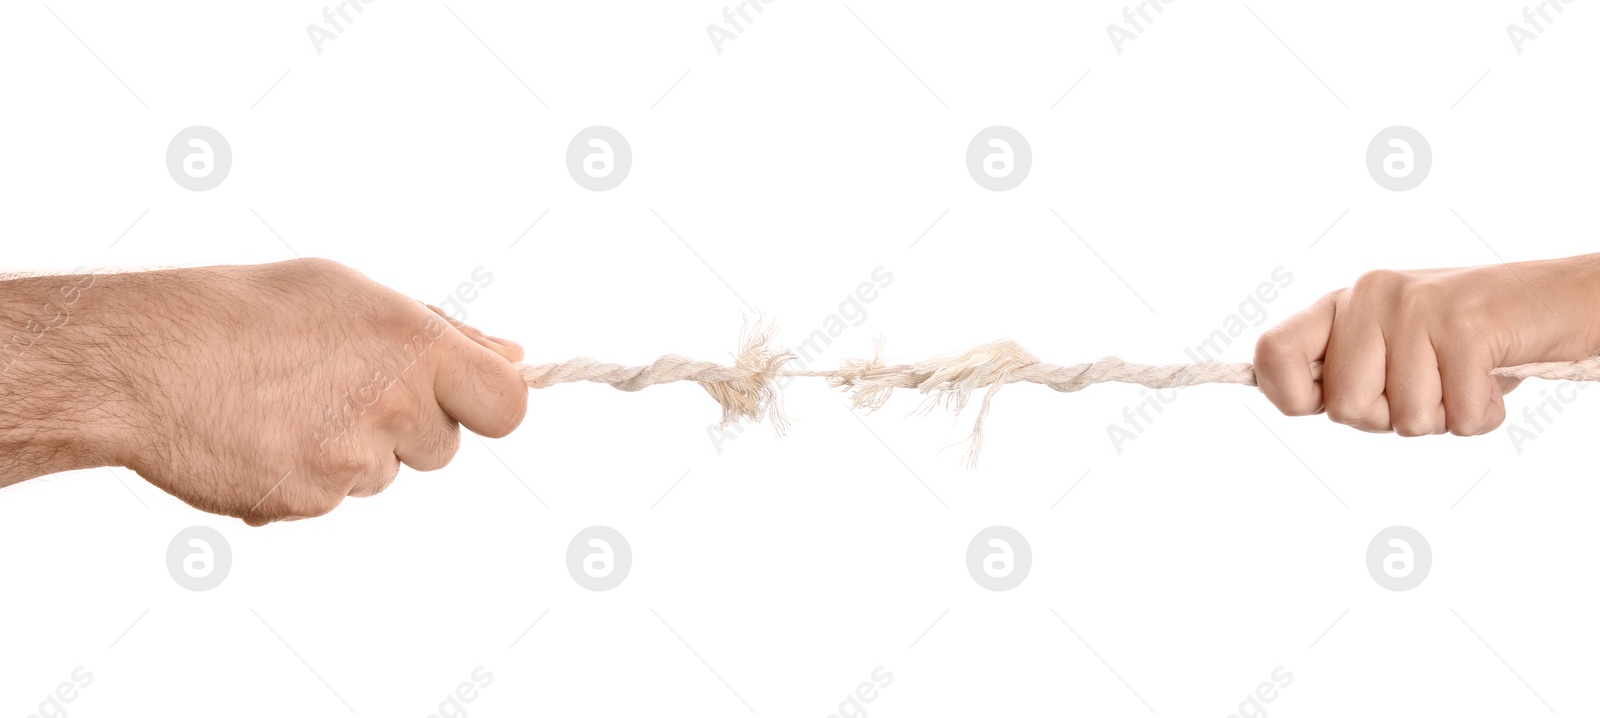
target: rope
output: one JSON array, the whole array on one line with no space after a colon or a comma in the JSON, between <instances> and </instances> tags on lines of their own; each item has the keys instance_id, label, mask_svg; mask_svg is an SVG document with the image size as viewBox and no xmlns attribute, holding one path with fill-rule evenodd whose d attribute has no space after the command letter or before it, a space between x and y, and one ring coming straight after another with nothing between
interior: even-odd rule
<instances>
[{"instance_id":1,"label":"rope","mask_svg":"<svg viewBox=\"0 0 1600 718\"><path fill-rule=\"evenodd\" d=\"M1248 363L1215 361L1161 365L1130 363L1116 357L1065 366L1042 362L1012 340L995 341L960 354L933 358L916 364L884 364L881 338L872 359L846 359L834 370L788 370L783 367L795 357L773 345L773 328L758 326L741 337L741 349L730 366L668 354L645 366L625 366L581 357L557 364L515 365L530 389L582 381L602 383L627 392L678 381L697 381L723 407L723 425L742 418L771 421L780 435L786 426L779 406L778 379L792 377L824 378L833 387L845 389L854 408L881 409L895 389L915 389L926 397L925 411L940 403L958 413L966 406L973 390L987 388L971 437L966 463L974 466L982 438L982 425L993 396L1003 385L1022 382L1039 384L1061 392L1075 392L1096 384L1118 382L1162 389L1208 384L1256 385L1254 366ZM1600 382L1599 356L1578 361L1532 363L1494 369L1491 374L1498 377ZM1321 379L1321 362L1311 363L1312 379Z\"/></svg>"}]
</instances>

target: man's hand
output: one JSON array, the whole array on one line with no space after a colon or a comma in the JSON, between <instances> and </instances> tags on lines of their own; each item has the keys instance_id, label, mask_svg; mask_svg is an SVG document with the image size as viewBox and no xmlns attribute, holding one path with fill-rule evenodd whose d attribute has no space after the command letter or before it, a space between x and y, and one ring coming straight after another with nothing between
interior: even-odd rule
<instances>
[{"instance_id":1,"label":"man's hand","mask_svg":"<svg viewBox=\"0 0 1600 718\"><path fill-rule=\"evenodd\" d=\"M371 496L389 486L403 463L422 472L442 468L460 448L459 424L486 437L503 437L519 426L526 409L528 390L510 363L522 359L520 347L444 317L441 311L400 295L333 261L310 259L255 266L229 266L136 273L33 278L0 283L0 447L0 486L62 470L108 465L127 466L160 488L202 510L241 518L251 525L327 514L347 496Z\"/></svg>"},{"instance_id":2,"label":"man's hand","mask_svg":"<svg viewBox=\"0 0 1600 718\"><path fill-rule=\"evenodd\" d=\"M1331 420L1371 432L1393 431L1403 436L1435 434L1477 435L1496 429L1505 419L1504 393L1514 389L1518 382L1489 375L1494 368L1531 362L1580 360L1600 349L1600 254L1572 258L1458 269L1368 272L1348 289L1336 290L1264 334L1256 345L1255 362L1258 387L1283 413L1293 416L1326 412ZM1312 380L1309 365L1323 359L1321 384Z\"/></svg>"}]
</instances>

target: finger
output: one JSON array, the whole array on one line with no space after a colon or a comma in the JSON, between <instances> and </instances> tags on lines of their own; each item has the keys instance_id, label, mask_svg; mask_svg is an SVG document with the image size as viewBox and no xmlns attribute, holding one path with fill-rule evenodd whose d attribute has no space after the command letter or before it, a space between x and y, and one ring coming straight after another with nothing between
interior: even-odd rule
<instances>
[{"instance_id":1,"label":"finger","mask_svg":"<svg viewBox=\"0 0 1600 718\"><path fill-rule=\"evenodd\" d=\"M1322 384L1312 379L1310 364L1324 356L1332 326L1337 301L1344 289L1324 296L1309 307L1264 333L1257 343L1254 358L1257 385L1261 392L1285 415L1302 416L1320 412L1323 404Z\"/></svg>"},{"instance_id":2,"label":"finger","mask_svg":"<svg viewBox=\"0 0 1600 718\"><path fill-rule=\"evenodd\" d=\"M500 355L511 362L519 362L523 360L524 356L524 349L520 344L511 340L491 335L485 335L486 339L500 346Z\"/></svg>"},{"instance_id":3,"label":"finger","mask_svg":"<svg viewBox=\"0 0 1600 718\"><path fill-rule=\"evenodd\" d=\"M1500 427L1506 418L1506 410L1504 396L1504 382L1511 381L1513 389L1521 380L1510 380L1498 377L1496 382L1491 383L1490 404L1485 416L1483 426L1478 433L1479 435L1488 433Z\"/></svg>"},{"instance_id":4,"label":"finger","mask_svg":"<svg viewBox=\"0 0 1600 718\"><path fill-rule=\"evenodd\" d=\"M432 471L445 467L458 452L461 442L459 423L440 408L433 396L428 396L426 406L421 412L423 418L396 437L395 455L401 462L417 471Z\"/></svg>"},{"instance_id":5,"label":"finger","mask_svg":"<svg viewBox=\"0 0 1600 718\"><path fill-rule=\"evenodd\" d=\"M467 326L463 322L453 317L436 305L424 302L423 304L437 315L442 318L455 327Z\"/></svg>"},{"instance_id":6,"label":"finger","mask_svg":"<svg viewBox=\"0 0 1600 718\"><path fill-rule=\"evenodd\" d=\"M376 452L375 461L370 469L356 476L354 481L346 490L346 496L362 498L376 495L392 484L399 472L400 460L394 451L380 451Z\"/></svg>"},{"instance_id":7,"label":"finger","mask_svg":"<svg viewBox=\"0 0 1600 718\"><path fill-rule=\"evenodd\" d=\"M1383 339L1379 330L1369 324L1358 323L1346 306L1336 309L1333 331L1329 340L1323 372L1324 400L1330 420L1366 431L1386 432L1391 430L1388 405L1384 395L1386 376L1386 354Z\"/></svg>"},{"instance_id":8,"label":"finger","mask_svg":"<svg viewBox=\"0 0 1600 718\"><path fill-rule=\"evenodd\" d=\"M500 355L508 361L515 362L521 361L524 355L523 348L518 344L509 340L490 336L476 328L448 315L445 311L435 305L424 304L431 310L450 324L452 328L459 332L464 336Z\"/></svg>"},{"instance_id":9,"label":"finger","mask_svg":"<svg viewBox=\"0 0 1600 718\"><path fill-rule=\"evenodd\" d=\"M1449 432L1459 436L1473 436L1495 428L1504 417L1503 392L1501 386L1490 373L1495 363L1487 347L1454 348L1439 355L1438 361L1443 387L1443 399ZM1498 400L1499 408L1494 408ZM1499 418L1493 417L1497 411Z\"/></svg>"},{"instance_id":10,"label":"finger","mask_svg":"<svg viewBox=\"0 0 1600 718\"><path fill-rule=\"evenodd\" d=\"M492 438L506 436L519 425L526 411L528 396L528 386L510 362L480 345L465 338L448 334L440 340L445 346L436 358L434 392L438 406L453 419L475 433Z\"/></svg>"},{"instance_id":11,"label":"finger","mask_svg":"<svg viewBox=\"0 0 1600 718\"><path fill-rule=\"evenodd\" d=\"M480 330L450 315L438 306L424 303L432 312L444 320L456 331L491 350L499 353L500 347Z\"/></svg>"},{"instance_id":12,"label":"finger","mask_svg":"<svg viewBox=\"0 0 1600 718\"><path fill-rule=\"evenodd\" d=\"M1445 432L1447 427L1445 407L1443 403L1439 363L1432 345L1424 338L1409 339L1397 337L1387 347L1385 395L1391 423L1395 432L1401 436L1413 437Z\"/></svg>"}]
</instances>

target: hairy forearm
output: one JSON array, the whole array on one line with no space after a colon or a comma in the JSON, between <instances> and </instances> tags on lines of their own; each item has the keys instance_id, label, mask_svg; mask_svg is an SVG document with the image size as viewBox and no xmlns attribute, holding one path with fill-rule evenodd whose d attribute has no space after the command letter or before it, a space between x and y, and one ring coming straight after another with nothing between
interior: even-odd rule
<instances>
[{"instance_id":1,"label":"hairy forearm","mask_svg":"<svg viewBox=\"0 0 1600 718\"><path fill-rule=\"evenodd\" d=\"M111 464L114 448L108 440L121 399L117 388L96 365L104 363L104 332L93 325L93 293L106 291L103 276L80 274L0 280L0 487L54 472Z\"/></svg>"}]
</instances>

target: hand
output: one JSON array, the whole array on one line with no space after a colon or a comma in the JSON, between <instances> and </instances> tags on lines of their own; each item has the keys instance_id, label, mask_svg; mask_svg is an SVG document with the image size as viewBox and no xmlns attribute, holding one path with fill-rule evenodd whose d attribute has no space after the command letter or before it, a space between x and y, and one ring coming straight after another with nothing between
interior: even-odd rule
<instances>
[{"instance_id":1,"label":"hand","mask_svg":"<svg viewBox=\"0 0 1600 718\"><path fill-rule=\"evenodd\" d=\"M1458 269L1368 272L1347 289L1336 290L1264 334L1255 346L1256 379L1261 390L1286 416L1308 415L1325 410L1331 420L1366 431L1413 436L1445 433L1475 435L1495 430L1505 419L1504 395L1519 382L1489 375L1494 368L1538 361L1574 361L1590 356L1600 345L1600 254L1572 258ZM1323 359L1321 384L1311 379L1309 364Z\"/></svg>"},{"instance_id":2,"label":"hand","mask_svg":"<svg viewBox=\"0 0 1600 718\"><path fill-rule=\"evenodd\" d=\"M459 424L486 437L504 437L519 425L526 410L527 388L510 363L522 359L521 347L445 318L441 311L396 293L333 261L310 259L271 264L96 275L65 311L68 320L40 335L0 382L8 403L18 394L48 394L30 402L43 417L0 410L0 436L46 432L57 444L30 467L0 461L0 485L51 471L102 465L127 466L157 486L201 510L242 518L251 525L326 514L348 496L372 496L392 483L402 463L422 472L446 466L460 446ZM76 281L72 276L23 280L36 290Z\"/></svg>"}]
</instances>

